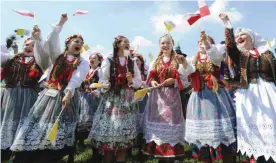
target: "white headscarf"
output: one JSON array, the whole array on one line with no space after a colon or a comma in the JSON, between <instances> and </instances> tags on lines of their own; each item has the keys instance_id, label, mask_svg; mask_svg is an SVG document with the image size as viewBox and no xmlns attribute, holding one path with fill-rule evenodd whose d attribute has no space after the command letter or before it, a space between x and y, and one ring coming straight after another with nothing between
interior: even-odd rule
<instances>
[{"instance_id":1,"label":"white headscarf","mask_svg":"<svg viewBox=\"0 0 276 163\"><path fill-rule=\"evenodd\" d=\"M272 50L267 41L268 40L266 40L257 33L256 33L249 29L243 28L237 28L235 32L235 36L239 34L240 33L245 33L249 35L251 37L252 41L253 47L257 49L260 54L261 54L267 51L268 50Z\"/></svg>"}]
</instances>

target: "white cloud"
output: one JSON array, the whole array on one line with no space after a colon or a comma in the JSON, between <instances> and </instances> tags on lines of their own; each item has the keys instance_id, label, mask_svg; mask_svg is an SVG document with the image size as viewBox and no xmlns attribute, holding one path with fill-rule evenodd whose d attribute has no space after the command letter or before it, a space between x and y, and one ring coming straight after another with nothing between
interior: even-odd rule
<instances>
[{"instance_id":1,"label":"white cloud","mask_svg":"<svg viewBox=\"0 0 276 163\"><path fill-rule=\"evenodd\" d=\"M240 12L235 9L236 8L227 9L228 3L227 1L221 0L215 0L211 6L209 4L209 10L210 8L211 15L205 17L200 19L197 23L193 25L193 27L197 27L206 22L210 22L221 23L221 21L218 15L223 12L225 12L229 17L232 23L238 22L238 21L242 20L243 16ZM176 27L175 26L174 32L183 32L189 30L191 27L184 18L184 13L182 14L160 14L163 13L158 11L155 15L151 17L151 21L154 29L154 33L156 34L165 33L166 29L164 25L164 21L166 20L170 20L175 23ZM166 8L162 6L163 5L161 2L161 8L160 6L158 10L174 11L174 8L171 8L175 5L167 5ZM197 12L199 11L194 11Z\"/></svg>"},{"instance_id":2,"label":"white cloud","mask_svg":"<svg viewBox=\"0 0 276 163\"><path fill-rule=\"evenodd\" d=\"M90 49L92 52L98 52L102 54L104 56L106 56L110 54L111 53L113 52L111 51L110 50L105 48L101 45L97 44L99 45L93 46L91 46Z\"/></svg>"},{"instance_id":3,"label":"white cloud","mask_svg":"<svg viewBox=\"0 0 276 163\"><path fill-rule=\"evenodd\" d=\"M132 41L131 45L135 47L139 45L139 47L145 47L143 48L153 46L155 45L153 44L152 41L146 39L142 36L135 36L134 40Z\"/></svg>"}]
</instances>

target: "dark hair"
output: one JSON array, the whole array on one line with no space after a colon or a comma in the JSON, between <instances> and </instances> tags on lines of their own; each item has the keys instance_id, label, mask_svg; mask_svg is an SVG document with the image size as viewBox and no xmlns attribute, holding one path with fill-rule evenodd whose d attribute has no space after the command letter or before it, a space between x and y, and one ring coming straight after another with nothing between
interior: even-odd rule
<instances>
[{"instance_id":1,"label":"dark hair","mask_svg":"<svg viewBox=\"0 0 276 163\"><path fill-rule=\"evenodd\" d=\"M100 61L98 65L98 67L101 67L101 64L103 60L103 56L99 53L96 52L96 53L91 54L89 58L89 59L94 55L96 55L98 59L98 61Z\"/></svg>"},{"instance_id":2,"label":"dark hair","mask_svg":"<svg viewBox=\"0 0 276 163\"><path fill-rule=\"evenodd\" d=\"M141 59L141 63L142 62L140 71L144 77L146 77L145 70L145 62L143 56L139 54L135 54L134 57L137 57L140 61Z\"/></svg>"},{"instance_id":3,"label":"dark hair","mask_svg":"<svg viewBox=\"0 0 276 163\"><path fill-rule=\"evenodd\" d=\"M111 67L110 72L110 78L111 88L114 88L116 83L116 79L118 75L117 65L118 65L117 61L118 55L117 57L119 50L119 44L127 37L120 35L118 35L115 39L113 43L113 52L112 61L110 61L114 63L113 70ZM129 70L132 74L134 73L133 70L133 63L130 57L128 57L128 65L127 65ZM116 89L119 87L116 87L115 92L117 92L118 94L119 89Z\"/></svg>"},{"instance_id":4,"label":"dark hair","mask_svg":"<svg viewBox=\"0 0 276 163\"><path fill-rule=\"evenodd\" d=\"M69 50L68 49L67 45L71 42L71 40L75 38L79 38L83 41L84 41L82 36L78 34L75 34L70 36L66 39L65 44L65 51Z\"/></svg>"}]
</instances>

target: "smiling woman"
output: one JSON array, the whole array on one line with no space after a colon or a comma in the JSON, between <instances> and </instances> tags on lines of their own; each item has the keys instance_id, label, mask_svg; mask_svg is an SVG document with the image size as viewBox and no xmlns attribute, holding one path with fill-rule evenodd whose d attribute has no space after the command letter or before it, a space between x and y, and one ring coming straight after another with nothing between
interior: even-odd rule
<instances>
[{"instance_id":1,"label":"smiling woman","mask_svg":"<svg viewBox=\"0 0 276 163\"><path fill-rule=\"evenodd\" d=\"M35 39L34 54L36 61L40 63L41 68L45 71L48 67L50 72L48 74L47 79L45 84L46 88L41 92L35 103L31 108L29 113L25 120L16 137L11 148L10 148L14 153L13 161L22 160L26 162L32 162L34 154L31 152L40 151L45 155L45 151L49 153L58 151L56 150L72 149L75 139L75 130L77 123L79 99L79 95L78 91L75 91L81 84L89 70L89 63L80 56L80 50L83 44L83 38L79 35L73 35L67 38L65 42L65 49L62 53L59 44L59 34L64 24L67 20L67 14L62 14L60 21L55 27L46 41L42 41L40 35L40 30L37 25L33 27L32 37ZM55 122L59 116L58 127L55 138L50 141L48 136Z\"/></svg>"},{"instance_id":2,"label":"smiling woman","mask_svg":"<svg viewBox=\"0 0 276 163\"><path fill-rule=\"evenodd\" d=\"M137 104L132 102L134 94L134 90L140 87L142 83L140 72L136 63L129 57L129 47L130 49L129 41L126 37L118 35L113 42L113 56L110 57L103 61L101 68L102 72L100 79L100 83L110 86L106 89L102 89L103 94L98 108L95 113L91 130L89 136L92 141L93 146L99 150L104 151L104 162L111 162L114 158L112 157L116 156L116 162L126 162L126 150L132 147L136 141L138 133L138 114L139 112Z\"/></svg>"},{"instance_id":3,"label":"smiling woman","mask_svg":"<svg viewBox=\"0 0 276 163\"><path fill-rule=\"evenodd\" d=\"M258 34L249 29L241 28L236 29L235 34L231 25L226 25L225 34L226 51L229 56L238 67L240 69L238 81L240 89L237 89L235 94L237 125L237 133L238 151L239 151L250 159L256 160L260 157L264 157L266 161L270 159L276 161L276 142L275 127L270 126L276 126L276 104L275 100L276 94L276 61L271 48L265 39L264 39ZM220 17L224 24L230 21L226 14L221 14Z\"/></svg>"}]
</instances>

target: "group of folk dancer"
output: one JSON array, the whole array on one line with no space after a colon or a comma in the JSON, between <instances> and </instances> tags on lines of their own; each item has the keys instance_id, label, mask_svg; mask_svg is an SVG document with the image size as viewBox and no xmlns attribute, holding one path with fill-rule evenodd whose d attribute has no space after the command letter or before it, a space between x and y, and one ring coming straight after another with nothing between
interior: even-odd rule
<instances>
[{"instance_id":1,"label":"group of folk dancer","mask_svg":"<svg viewBox=\"0 0 276 163\"><path fill-rule=\"evenodd\" d=\"M204 32L200 33L197 53L192 61L187 61L184 55L178 50L174 50L174 39L168 34L162 36L159 41L160 52L147 71L145 67L145 62L141 54L129 54L130 45L127 37L120 35L115 38L113 44L113 53L105 59L98 53L91 53L89 59L84 59L80 53L84 40L82 36L74 34L65 40L65 50L60 49L59 34L68 18L66 14L62 14L59 22L54 28L46 40L42 40L40 28L34 25L32 36L25 41L23 51L10 55L8 49L14 47L12 41L8 40L6 45L1 45L1 78L5 83L1 90L1 150L2 156L11 150L10 161L15 162L35 162L34 157L41 158L51 155L58 155L59 151L65 150L73 154L78 138L83 144L83 139L90 139L94 155L101 154L101 161L107 163L113 162L122 163L127 161L128 150L138 146L141 153L159 158L160 162L171 162L185 158L184 144L190 144L193 148L193 157L205 162L212 162L220 159L224 162L235 162L237 157L246 162L261 160L265 162L276 162L276 59L267 41L258 34L249 29L241 28L234 30L227 15L223 13L219 15L225 26L225 41L220 44L216 44L213 38ZM54 146L48 139L48 135L59 114L59 126ZM138 90L150 87L150 90L142 101L132 103L134 94ZM41 86L39 81L42 75L48 69L48 74ZM92 83L101 83L105 87L97 88L91 88ZM68 159L73 160L73 156Z\"/></svg>"}]
</instances>

